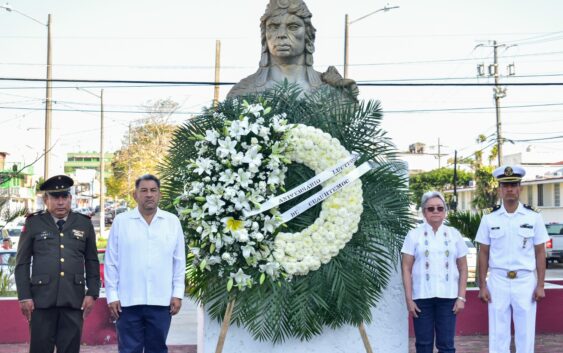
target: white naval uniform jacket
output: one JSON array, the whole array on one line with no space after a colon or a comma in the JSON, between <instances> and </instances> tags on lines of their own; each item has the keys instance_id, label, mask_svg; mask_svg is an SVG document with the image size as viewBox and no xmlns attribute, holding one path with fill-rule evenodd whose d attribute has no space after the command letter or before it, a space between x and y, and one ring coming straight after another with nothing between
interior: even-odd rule
<instances>
[{"instance_id":1,"label":"white naval uniform jacket","mask_svg":"<svg viewBox=\"0 0 563 353\"><path fill-rule=\"evenodd\" d=\"M549 238L544 222L540 214L526 207L520 202L517 210L512 214L507 212L503 205L491 213L484 216L482 220L476 236L476 242L490 246L489 259L489 268L494 269L510 271L519 271L523 270L534 271L536 267L535 251L534 246L547 242Z\"/></svg>"}]
</instances>

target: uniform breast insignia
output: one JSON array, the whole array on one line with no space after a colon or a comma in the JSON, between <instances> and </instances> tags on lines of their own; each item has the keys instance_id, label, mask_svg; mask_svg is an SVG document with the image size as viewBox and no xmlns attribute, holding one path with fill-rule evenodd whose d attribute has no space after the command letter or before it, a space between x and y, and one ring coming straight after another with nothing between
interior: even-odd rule
<instances>
[{"instance_id":1,"label":"uniform breast insignia","mask_svg":"<svg viewBox=\"0 0 563 353\"><path fill-rule=\"evenodd\" d=\"M74 237L76 238L83 239L84 237L85 232L80 230L74 229L72 231Z\"/></svg>"},{"instance_id":2,"label":"uniform breast insignia","mask_svg":"<svg viewBox=\"0 0 563 353\"><path fill-rule=\"evenodd\" d=\"M39 238L44 239L46 239L50 237L51 236L51 232L46 231L42 231L39 235Z\"/></svg>"},{"instance_id":3,"label":"uniform breast insignia","mask_svg":"<svg viewBox=\"0 0 563 353\"><path fill-rule=\"evenodd\" d=\"M540 210L539 209L535 207L530 205L525 204L522 206L527 209L537 213L540 213Z\"/></svg>"},{"instance_id":4,"label":"uniform breast insignia","mask_svg":"<svg viewBox=\"0 0 563 353\"><path fill-rule=\"evenodd\" d=\"M501 228L497 226L494 227L491 227L491 230L498 230Z\"/></svg>"},{"instance_id":5,"label":"uniform breast insignia","mask_svg":"<svg viewBox=\"0 0 563 353\"><path fill-rule=\"evenodd\" d=\"M533 229L533 225L531 225L527 223L520 225L520 228L531 229Z\"/></svg>"}]
</instances>

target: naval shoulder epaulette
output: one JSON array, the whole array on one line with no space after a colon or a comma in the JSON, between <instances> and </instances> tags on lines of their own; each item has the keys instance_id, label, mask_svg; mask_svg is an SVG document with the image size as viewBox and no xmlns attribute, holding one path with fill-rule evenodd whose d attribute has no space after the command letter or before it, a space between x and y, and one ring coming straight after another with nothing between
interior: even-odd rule
<instances>
[{"instance_id":1,"label":"naval shoulder epaulette","mask_svg":"<svg viewBox=\"0 0 563 353\"><path fill-rule=\"evenodd\" d=\"M534 212L539 213L540 213L540 210L537 208L533 206L525 204L523 204L523 207Z\"/></svg>"},{"instance_id":2,"label":"naval shoulder epaulette","mask_svg":"<svg viewBox=\"0 0 563 353\"><path fill-rule=\"evenodd\" d=\"M41 211L37 211L32 213L28 213L26 216L26 218L30 218L34 216L43 214L46 211L42 210L39 210Z\"/></svg>"},{"instance_id":3,"label":"naval shoulder epaulette","mask_svg":"<svg viewBox=\"0 0 563 353\"><path fill-rule=\"evenodd\" d=\"M488 208L483 211L484 214L489 214L499 210L501 206L499 205L495 205L494 207Z\"/></svg>"}]
</instances>

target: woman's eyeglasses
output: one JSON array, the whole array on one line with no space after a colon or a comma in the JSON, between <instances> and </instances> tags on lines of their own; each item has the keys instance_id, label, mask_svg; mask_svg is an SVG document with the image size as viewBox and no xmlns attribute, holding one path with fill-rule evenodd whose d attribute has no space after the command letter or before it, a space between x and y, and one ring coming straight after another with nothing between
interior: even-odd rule
<instances>
[{"instance_id":1,"label":"woman's eyeglasses","mask_svg":"<svg viewBox=\"0 0 563 353\"><path fill-rule=\"evenodd\" d=\"M440 206L437 207L431 206L427 207L426 206L426 210L429 212L435 212L437 210L438 212L442 212L446 209L444 207Z\"/></svg>"}]
</instances>

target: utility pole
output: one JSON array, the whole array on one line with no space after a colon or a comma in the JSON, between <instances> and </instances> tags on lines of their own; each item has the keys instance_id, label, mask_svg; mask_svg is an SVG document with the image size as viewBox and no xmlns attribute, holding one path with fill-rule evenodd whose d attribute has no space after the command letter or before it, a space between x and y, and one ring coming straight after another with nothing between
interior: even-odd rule
<instances>
[{"instance_id":1,"label":"utility pole","mask_svg":"<svg viewBox=\"0 0 563 353\"><path fill-rule=\"evenodd\" d=\"M453 192L452 209L454 212L457 211L457 183L458 179L457 172L457 150L455 150L454 155L454 163L453 182Z\"/></svg>"},{"instance_id":2,"label":"utility pole","mask_svg":"<svg viewBox=\"0 0 563 353\"><path fill-rule=\"evenodd\" d=\"M441 154L441 147L448 147L444 145L441 145L440 140L440 138L438 138L438 142L437 146L438 152L437 151L438 164L438 168L441 168L441 157L447 155L445 154ZM433 147L435 146L430 146Z\"/></svg>"},{"instance_id":3,"label":"utility pole","mask_svg":"<svg viewBox=\"0 0 563 353\"><path fill-rule=\"evenodd\" d=\"M502 143L503 145L501 115L500 104L500 100L506 97L506 88L501 86L500 79L498 49L500 47L509 48L504 44L499 44L495 39L490 45L480 44L475 47L476 48L481 46L486 47L492 47L494 53L493 64L488 65L488 76L494 76L495 87L493 89L493 97L495 102L496 120L497 150L497 159L498 167L502 165L503 154ZM485 76L484 64L480 64L477 66L478 76ZM515 74L514 69L514 64L510 64L508 67L508 75L511 76Z\"/></svg>"},{"instance_id":4,"label":"utility pole","mask_svg":"<svg viewBox=\"0 0 563 353\"><path fill-rule=\"evenodd\" d=\"M220 88L219 84L220 80L220 60L221 42L220 40L216 40L216 45L215 66L215 81L214 94L213 107L217 107L219 103L219 96Z\"/></svg>"},{"instance_id":5,"label":"utility pole","mask_svg":"<svg viewBox=\"0 0 563 353\"><path fill-rule=\"evenodd\" d=\"M105 177L104 144L104 111L103 94L104 90L102 88L100 91L100 124L101 128L100 137L100 235L103 239L105 236L105 198L104 191Z\"/></svg>"},{"instance_id":6,"label":"utility pole","mask_svg":"<svg viewBox=\"0 0 563 353\"><path fill-rule=\"evenodd\" d=\"M45 131L44 162L44 180L47 180L49 176L50 158L51 139L52 121L52 64L51 41L51 14L48 14L47 29L48 34L47 43L47 76L46 89L45 122Z\"/></svg>"}]
</instances>

